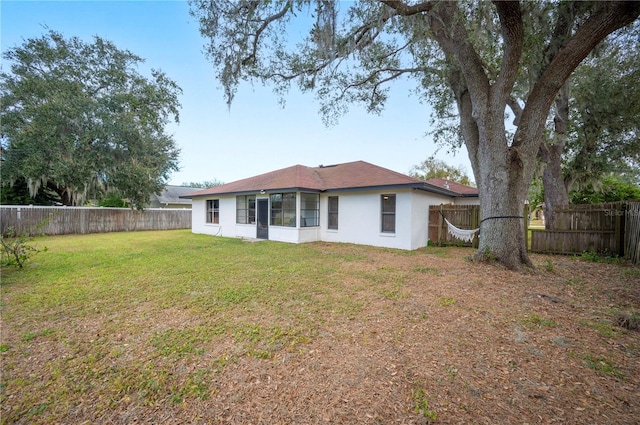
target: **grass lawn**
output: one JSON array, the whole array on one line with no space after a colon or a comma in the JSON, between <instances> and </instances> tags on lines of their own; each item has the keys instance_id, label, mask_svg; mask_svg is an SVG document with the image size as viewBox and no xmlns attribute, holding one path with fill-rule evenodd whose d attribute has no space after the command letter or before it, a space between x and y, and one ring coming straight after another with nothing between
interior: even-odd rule
<instances>
[{"instance_id":1,"label":"grass lawn","mask_svg":"<svg viewBox=\"0 0 640 425\"><path fill-rule=\"evenodd\" d=\"M315 243L299 245L210 237L182 230L50 237L36 239L33 244L49 248L28 261L23 270L3 268L1 284L1 423L345 423L586 423L631 424L640 419L640 332L618 325L620 316L633 319L640 309L640 269L626 265L586 262L575 258L532 255L537 270L523 274L468 260L472 249L431 247L411 252L346 244Z\"/></svg>"}]
</instances>

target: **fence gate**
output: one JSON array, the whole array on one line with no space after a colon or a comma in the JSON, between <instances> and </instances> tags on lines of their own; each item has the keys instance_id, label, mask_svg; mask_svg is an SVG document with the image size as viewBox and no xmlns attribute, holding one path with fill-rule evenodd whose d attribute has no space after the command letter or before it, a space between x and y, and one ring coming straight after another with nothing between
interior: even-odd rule
<instances>
[{"instance_id":1,"label":"fence gate","mask_svg":"<svg viewBox=\"0 0 640 425\"><path fill-rule=\"evenodd\" d=\"M472 242L464 242L452 236L448 231L448 227L443 216L452 224L459 229L465 229L469 230L478 228L480 222L479 218L480 210L480 205L455 205L449 204L447 205L431 205L429 208L429 223L428 236L429 240L439 246L446 245L469 246L477 247L478 243L478 234L476 233Z\"/></svg>"}]
</instances>

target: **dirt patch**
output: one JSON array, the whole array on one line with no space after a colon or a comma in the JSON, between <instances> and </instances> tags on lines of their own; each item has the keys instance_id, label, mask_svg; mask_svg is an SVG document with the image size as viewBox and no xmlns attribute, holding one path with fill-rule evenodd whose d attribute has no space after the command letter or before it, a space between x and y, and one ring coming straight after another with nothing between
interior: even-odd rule
<instances>
[{"instance_id":1,"label":"dirt patch","mask_svg":"<svg viewBox=\"0 0 640 425\"><path fill-rule=\"evenodd\" d=\"M638 424L640 416L640 332L617 325L621 315L631 321L639 307L640 271L623 265L584 262L568 257L532 255L535 272L518 273L466 260L472 251L458 248L429 249L416 253L367 249L362 252L350 246L317 244L318 253L346 259L337 262L335 277L349 277L304 302L321 303L323 299L349 295L343 311L328 311L310 321L279 317L276 310L255 308L223 319L243 324L232 331L211 331L222 320L213 313L206 317L175 306L163 310L140 305L129 312L135 331L123 326L102 336L96 329L105 325L79 321L62 331L66 342L53 345L35 341L29 346L28 363L17 361L13 352L3 353L3 384L17 378L42 382L26 388L41 392L48 414L33 414L19 401L27 396L6 385L2 401L3 423L85 423L123 424L140 423L321 424L471 424ZM82 357L73 344L92 339L106 347L94 367L83 372L92 377L66 395L61 406L47 396L48 376L65 372L51 365L53 355ZM195 349L165 342L175 336L166 330L188 328L195 322L201 331L190 333ZM3 332L3 343L16 345L21 333L11 327ZM285 307L309 314L293 297ZM121 391L113 392L115 379L122 379ZM167 376L155 373L149 376L149 369L166 371ZM119 376L120 369L139 376ZM251 336L258 331L268 333L259 339ZM147 395L156 390L156 398Z\"/></svg>"}]
</instances>

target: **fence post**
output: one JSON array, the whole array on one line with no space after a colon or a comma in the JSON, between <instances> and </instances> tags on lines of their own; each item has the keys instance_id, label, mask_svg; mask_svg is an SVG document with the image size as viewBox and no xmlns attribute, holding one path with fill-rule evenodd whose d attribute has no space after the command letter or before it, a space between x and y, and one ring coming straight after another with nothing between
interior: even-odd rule
<instances>
[{"instance_id":1,"label":"fence post","mask_svg":"<svg viewBox=\"0 0 640 425\"><path fill-rule=\"evenodd\" d=\"M529 209L529 204L525 202L523 209L523 221L524 237L525 247L528 252L529 249L528 225L529 221L528 219Z\"/></svg>"},{"instance_id":2,"label":"fence post","mask_svg":"<svg viewBox=\"0 0 640 425\"><path fill-rule=\"evenodd\" d=\"M442 234L443 218L442 205L441 203L439 208L438 223L438 246L441 246L442 242Z\"/></svg>"},{"instance_id":3,"label":"fence post","mask_svg":"<svg viewBox=\"0 0 640 425\"><path fill-rule=\"evenodd\" d=\"M614 253L621 257L624 257L625 252L625 234L626 212L626 202L620 202L620 210L615 210L615 244L617 248L618 252Z\"/></svg>"},{"instance_id":4,"label":"fence post","mask_svg":"<svg viewBox=\"0 0 640 425\"><path fill-rule=\"evenodd\" d=\"M470 228L472 229L476 229L480 227L479 222L479 210L480 206L478 205L472 205L471 210L471 224ZM472 242L472 247L476 249L479 245L479 232L475 232Z\"/></svg>"}]
</instances>

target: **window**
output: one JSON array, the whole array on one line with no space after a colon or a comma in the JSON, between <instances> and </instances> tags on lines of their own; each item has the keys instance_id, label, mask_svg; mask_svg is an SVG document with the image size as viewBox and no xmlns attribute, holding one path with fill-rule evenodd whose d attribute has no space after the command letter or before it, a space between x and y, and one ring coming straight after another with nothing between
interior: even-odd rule
<instances>
[{"instance_id":1,"label":"window","mask_svg":"<svg viewBox=\"0 0 640 425\"><path fill-rule=\"evenodd\" d=\"M256 214L256 199L255 195L246 195L242 196L236 196L236 222L240 224L255 224Z\"/></svg>"},{"instance_id":2,"label":"window","mask_svg":"<svg viewBox=\"0 0 640 425\"><path fill-rule=\"evenodd\" d=\"M301 220L300 227L315 227L319 226L319 194L309 193L301 193L301 204L300 208L301 216Z\"/></svg>"},{"instance_id":3,"label":"window","mask_svg":"<svg viewBox=\"0 0 640 425\"><path fill-rule=\"evenodd\" d=\"M279 226L296 227L296 195L295 191L290 193L277 193L271 194L271 225Z\"/></svg>"},{"instance_id":4,"label":"window","mask_svg":"<svg viewBox=\"0 0 640 425\"><path fill-rule=\"evenodd\" d=\"M381 196L381 216L382 222L381 231L384 233L395 233L395 224L396 202L396 195L385 194Z\"/></svg>"},{"instance_id":5,"label":"window","mask_svg":"<svg viewBox=\"0 0 640 425\"><path fill-rule=\"evenodd\" d=\"M209 223L219 224L219 199L213 200L207 200L206 207L206 222Z\"/></svg>"},{"instance_id":6,"label":"window","mask_svg":"<svg viewBox=\"0 0 640 425\"><path fill-rule=\"evenodd\" d=\"M329 196L328 199L328 229L337 230L338 228L338 196Z\"/></svg>"}]
</instances>

